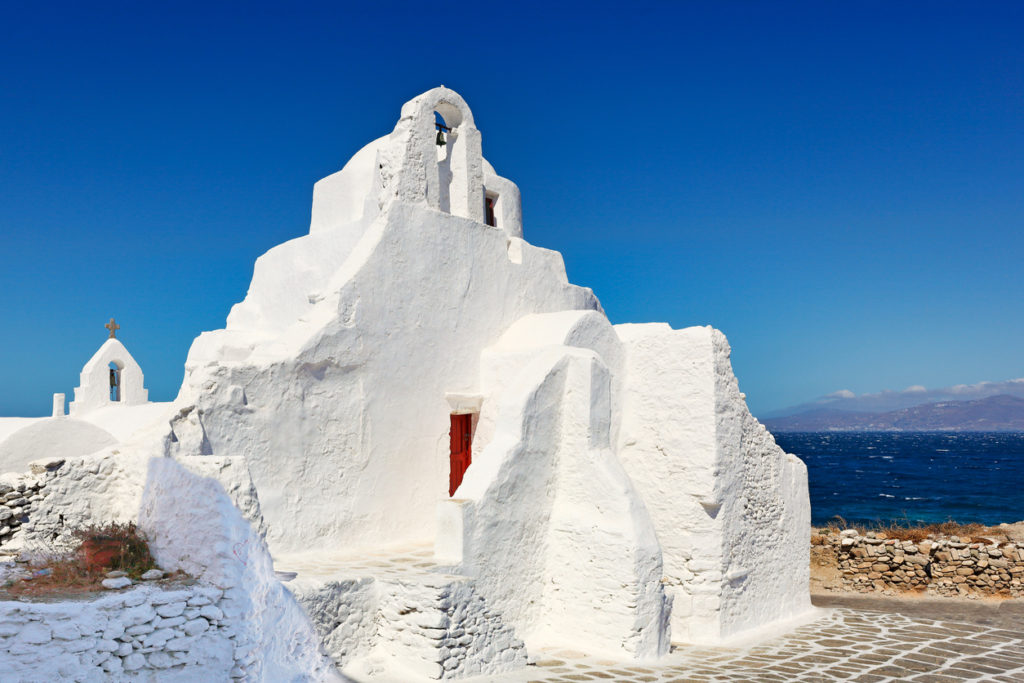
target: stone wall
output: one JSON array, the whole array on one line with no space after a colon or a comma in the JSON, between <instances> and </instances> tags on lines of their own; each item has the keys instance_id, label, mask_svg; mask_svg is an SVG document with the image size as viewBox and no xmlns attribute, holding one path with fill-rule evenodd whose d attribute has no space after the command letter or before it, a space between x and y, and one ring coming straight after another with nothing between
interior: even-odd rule
<instances>
[{"instance_id":1,"label":"stone wall","mask_svg":"<svg viewBox=\"0 0 1024 683\"><path fill-rule=\"evenodd\" d=\"M161 678L204 680L224 680L243 677L243 669L236 665L236 659L247 656L246 650L235 645L238 610L219 588L200 584L169 589L141 585L125 592L109 593L90 601L40 602L0 601L0 659L3 663L4 681L45 680L103 681L125 675L142 678L162 670Z\"/></svg>"},{"instance_id":2,"label":"stone wall","mask_svg":"<svg viewBox=\"0 0 1024 683\"><path fill-rule=\"evenodd\" d=\"M5 482L0 482L0 548L14 539L20 533L22 524L28 521L31 507L43 499L42 490L46 483L36 478L27 476L16 480Z\"/></svg>"},{"instance_id":3,"label":"stone wall","mask_svg":"<svg viewBox=\"0 0 1024 683\"><path fill-rule=\"evenodd\" d=\"M93 455L67 459L40 460L32 462L28 472L0 474L0 496L11 515L0 526L0 551L15 553L25 550L46 552L66 549L73 540L73 531L85 525L132 520L137 514L144 483L145 459L117 457L118 451L113 448ZM0 507L0 517L6 515Z\"/></svg>"},{"instance_id":4,"label":"stone wall","mask_svg":"<svg viewBox=\"0 0 1024 683\"><path fill-rule=\"evenodd\" d=\"M1024 547L1008 542L965 542L955 536L915 542L884 538L872 532L862 535L849 528L838 534L827 534L817 537L823 545L830 546L836 557L842 589L863 592L895 590L901 591L914 590L949 596L977 595L1011 597L1024 597Z\"/></svg>"}]
</instances>

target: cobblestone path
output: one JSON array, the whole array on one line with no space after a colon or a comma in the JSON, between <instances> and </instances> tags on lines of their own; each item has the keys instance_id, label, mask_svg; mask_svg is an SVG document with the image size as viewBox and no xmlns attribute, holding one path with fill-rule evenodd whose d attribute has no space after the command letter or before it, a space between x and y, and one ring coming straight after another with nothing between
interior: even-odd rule
<instances>
[{"instance_id":1,"label":"cobblestone path","mask_svg":"<svg viewBox=\"0 0 1024 683\"><path fill-rule=\"evenodd\" d=\"M1024 632L995 628L981 624L919 618L896 614L837 608L815 621L757 645L740 649L679 646L654 666L607 661L564 650L546 651L540 661L526 670L498 677L477 677L464 681L570 683L586 681L611 681L627 683L655 683L701 681L725 681L734 682L847 681L865 683L888 681L914 681L922 683L943 683L968 680L1024 683Z\"/></svg>"}]
</instances>

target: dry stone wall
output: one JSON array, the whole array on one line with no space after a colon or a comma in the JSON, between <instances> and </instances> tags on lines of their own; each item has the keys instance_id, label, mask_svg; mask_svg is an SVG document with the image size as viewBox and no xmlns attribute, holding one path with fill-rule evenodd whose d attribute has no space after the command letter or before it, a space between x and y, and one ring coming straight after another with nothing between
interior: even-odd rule
<instances>
[{"instance_id":1,"label":"dry stone wall","mask_svg":"<svg viewBox=\"0 0 1024 683\"><path fill-rule=\"evenodd\" d=\"M44 481L31 477L26 477L12 482L0 482L0 548L14 539L19 533L23 524L29 520L29 514L32 506L43 499L42 490L45 485Z\"/></svg>"},{"instance_id":2,"label":"dry stone wall","mask_svg":"<svg viewBox=\"0 0 1024 683\"><path fill-rule=\"evenodd\" d=\"M0 474L0 518L5 518L0 526L0 551L15 553L28 549L45 552L62 549L72 541L72 531L85 524L132 519L142 493L144 469L137 467L139 461L122 461L110 453L69 459L42 460L31 463L30 472Z\"/></svg>"},{"instance_id":3,"label":"dry stone wall","mask_svg":"<svg viewBox=\"0 0 1024 683\"><path fill-rule=\"evenodd\" d=\"M245 649L235 645L236 627L231 615L239 611L220 589L206 585L194 585L169 590L146 586L124 592L110 593L89 602L0 602L0 667L5 681L65 680L72 681L102 681L147 678L157 675L162 680L226 680L243 677Z\"/></svg>"},{"instance_id":4,"label":"dry stone wall","mask_svg":"<svg viewBox=\"0 0 1024 683\"><path fill-rule=\"evenodd\" d=\"M882 538L871 532L861 536L856 530L848 529L840 533L821 536L823 543L831 546L836 555L843 588L860 592L895 590L919 590L946 596L982 595L987 596L1024 597L1024 547L1009 542L966 542L956 537L933 539L916 542Z\"/></svg>"}]
</instances>

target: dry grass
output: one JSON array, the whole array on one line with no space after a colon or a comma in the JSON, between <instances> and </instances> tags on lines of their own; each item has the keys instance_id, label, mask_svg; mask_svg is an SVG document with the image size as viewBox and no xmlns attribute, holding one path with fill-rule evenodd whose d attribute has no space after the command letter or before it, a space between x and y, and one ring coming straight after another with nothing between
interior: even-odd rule
<instances>
[{"instance_id":1,"label":"dry grass","mask_svg":"<svg viewBox=\"0 0 1024 683\"><path fill-rule=\"evenodd\" d=\"M852 528L862 535L873 531L879 538L893 539L903 541L920 542L930 538L947 538L956 536L963 542L1006 539L1005 533L1000 530L973 523L962 524L950 519L943 523L915 524L908 521L904 522L877 523L868 526L848 524L842 517L837 516L822 529L823 533L836 534L845 529Z\"/></svg>"},{"instance_id":2,"label":"dry grass","mask_svg":"<svg viewBox=\"0 0 1024 683\"><path fill-rule=\"evenodd\" d=\"M84 593L102 590L101 582L105 577L107 569L89 570L78 558L68 554L60 555L37 555L27 569L33 572L33 578L8 581L1 590L11 596L22 597L40 597Z\"/></svg>"},{"instance_id":3,"label":"dry grass","mask_svg":"<svg viewBox=\"0 0 1024 683\"><path fill-rule=\"evenodd\" d=\"M32 572L31 578L8 581L0 590L12 596L43 597L84 593L103 590L101 583L110 570L120 570L136 580L146 571L156 566L144 535L140 533L133 523L109 523L102 525L94 525L77 530L72 535L78 541L71 549L61 550L51 547L35 548L31 554L33 558L26 569ZM86 562L83 544L95 540L109 540L118 543L119 552L107 566L90 567Z\"/></svg>"}]
</instances>

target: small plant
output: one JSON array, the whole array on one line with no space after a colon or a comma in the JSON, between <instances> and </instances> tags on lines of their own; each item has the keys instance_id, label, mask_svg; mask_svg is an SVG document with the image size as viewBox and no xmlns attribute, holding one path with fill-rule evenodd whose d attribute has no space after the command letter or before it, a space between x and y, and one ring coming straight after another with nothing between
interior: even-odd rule
<instances>
[{"instance_id":1,"label":"small plant","mask_svg":"<svg viewBox=\"0 0 1024 683\"><path fill-rule=\"evenodd\" d=\"M13 596L32 598L85 593L103 590L102 582L110 570L123 571L134 580L156 566L146 539L133 523L110 522L105 524L87 526L71 532L72 543L56 546L49 543L36 544L27 550L28 565L18 574L0 585L0 592ZM185 576L179 573L171 576Z\"/></svg>"},{"instance_id":2,"label":"small plant","mask_svg":"<svg viewBox=\"0 0 1024 683\"><path fill-rule=\"evenodd\" d=\"M111 522L101 525L92 525L75 530L72 535L80 541L76 554L81 557L87 567L94 570L120 570L137 579L146 571L156 566L145 537L137 528L134 522Z\"/></svg>"}]
</instances>

